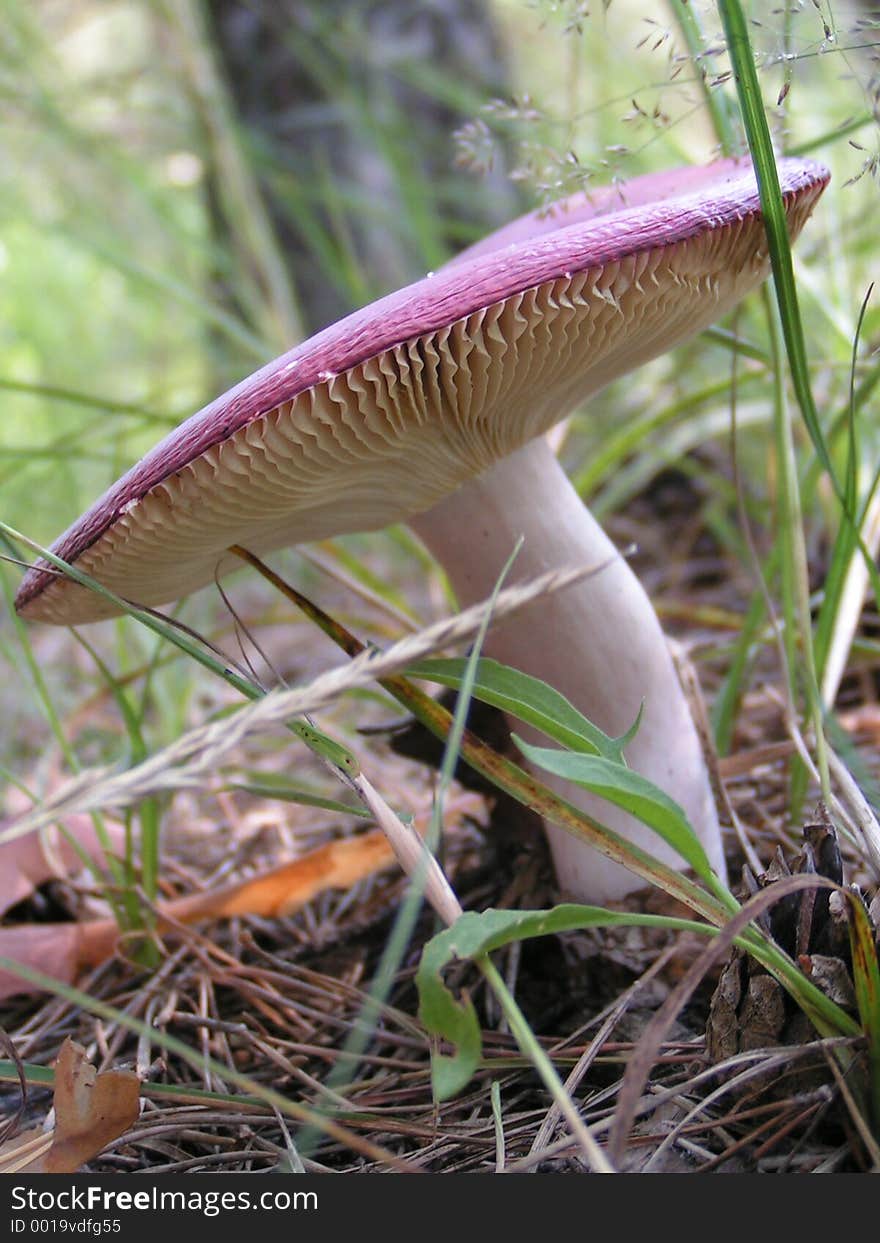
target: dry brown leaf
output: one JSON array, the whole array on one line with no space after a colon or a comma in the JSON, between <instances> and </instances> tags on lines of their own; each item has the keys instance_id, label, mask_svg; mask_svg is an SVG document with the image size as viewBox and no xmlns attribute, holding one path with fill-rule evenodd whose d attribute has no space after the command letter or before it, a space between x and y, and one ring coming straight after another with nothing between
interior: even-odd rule
<instances>
[{"instance_id":1,"label":"dry brown leaf","mask_svg":"<svg viewBox=\"0 0 880 1243\"><path fill-rule=\"evenodd\" d=\"M64 983L73 983L82 967L103 961L113 953L118 939L118 925L111 919L93 921L20 925L0 928L0 956L39 971L43 974ZM40 987L10 970L0 969L0 1000L22 993L40 991Z\"/></svg>"},{"instance_id":2,"label":"dry brown leaf","mask_svg":"<svg viewBox=\"0 0 880 1243\"><path fill-rule=\"evenodd\" d=\"M327 890L349 888L359 880L391 866L396 858L383 832L374 830L353 837L335 840L260 875L210 891L189 895L158 905L157 932L170 932L177 926L239 915L252 915L267 918L290 915ZM82 969L105 961L116 950L119 940L119 928L111 918L74 923L36 924L0 928L0 956L29 966L64 983L72 983ZM485 805L477 796L466 794L449 803L450 821L482 815ZM0 999L20 993L39 991L39 987L10 972L0 970ZM420 833L430 821L430 813L417 813L412 820Z\"/></svg>"},{"instance_id":3,"label":"dry brown leaf","mask_svg":"<svg viewBox=\"0 0 880 1243\"><path fill-rule=\"evenodd\" d=\"M0 1171L7 1173L73 1173L98 1154L113 1140L124 1134L139 1117L140 1082L134 1072L117 1070L98 1073L88 1062L85 1050L68 1038L64 1043L55 1064L55 1087L54 1098L55 1126L52 1132L33 1129L0 1147Z\"/></svg>"},{"instance_id":4,"label":"dry brown leaf","mask_svg":"<svg viewBox=\"0 0 880 1243\"><path fill-rule=\"evenodd\" d=\"M173 930L173 926L238 915L255 915L269 918L293 913L325 890L348 888L359 880L393 864L395 858L382 832L372 831L357 837L338 840L316 849L298 859L241 882L159 904L158 932ZM103 962L117 949L120 929L112 918L74 923L34 924L0 928L0 956L33 968L64 983L72 983L83 968ZM0 999L20 993L40 990L38 986L9 971L0 971Z\"/></svg>"},{"instance_id":5,"label":"dry brown leaf","mask_svg":"<svg viewBox=\"0 0 880 1243\"><path fill-rule=\"evenodd\" d=\"M139 1117L140 1084L137 1076L133 1071L114 1070L98 1073L88 1062L85 1050L68 1038L63 1045L55 1066L55 1092L54 1101L56 1120L54 1139L46 1158L45 1171L49 1173L72 1173L102 1150L106 1145L126 1132Z\"/></svg>"},{"instance_id":6,"label":"dry brown leaf","mask_svg":"<svg viewBox=\"0 0 880 1243\"><path fill-rule=\"evenodd\" d=\"M102 860L104 851L91 817L84 814L72 814L65 819L62 832L54 826L0 843L0 914L29 897L36 887L53 878L68 876L81 870L82 862L77 846L91 858ZM108 827L111 848L118 849L123 845L124 837L122 829L116 825ZM14 823L14 818L7 820L0 818L0 834ZM25 801L21 811L27 810L31 804ZM7 803L15 802L10 794Z\"/></svg>"}]
</instances>

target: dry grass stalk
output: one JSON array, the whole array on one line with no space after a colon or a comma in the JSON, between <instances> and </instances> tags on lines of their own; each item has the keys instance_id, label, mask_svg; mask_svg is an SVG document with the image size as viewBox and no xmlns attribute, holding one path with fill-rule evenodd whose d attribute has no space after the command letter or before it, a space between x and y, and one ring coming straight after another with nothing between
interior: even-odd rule
<instances>
[{"instance_id":1,"label":"dry grass stalk","mask_svg":"<svg viewBox=\"0 0 880 1243\"><path fill-rule=\"evenodd\" d=\"M290 719L325 708L343 694L400 671L433 653L468 642L480 630L489 602L483 602L399 641L384 652L370 651L352 659L349 664L322 674L306 687L273 692L229 718L195 728L142 763L120 773L106 767L87 770L65 784L39 808L18 819L0 835L0 841L8 841L77 812L133 806L152 795L171 790L204 785L204 779L247 740L277 729ZM562 590L604 569L604 565L559 569L499 593L492 611L493 620L502 620L531 603Z\"/></svg>"}]
</instances>

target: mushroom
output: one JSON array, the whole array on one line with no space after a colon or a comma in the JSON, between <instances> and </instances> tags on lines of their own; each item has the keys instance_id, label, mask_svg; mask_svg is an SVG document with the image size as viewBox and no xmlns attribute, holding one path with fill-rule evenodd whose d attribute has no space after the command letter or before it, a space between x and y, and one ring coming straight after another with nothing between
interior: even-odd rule
<instances>
[{"instance_id":1,"label":"mushroom","mask_svg":"<svg viewBox=\"0 0 880 1243\"><path fill-rule=\"evenodd\" d=\"M724 314L768 274L767 246L754 171L747 161L724 160L709 166L648 175L523 218L485 239L437 272L356 312L264 367L182 424L111 488L53 545L53 551L126 599L158 606L208 583L233 564L223 553L235 543L258 554L287 545L408 521L444 566L462 605L487 595L518 537L525 539L514 568L519 578L563 564L603 563L615 549L578 497L541 435L605 384L697 333ZM625 733L644 704L640 728L626 750L629 766L653 781L684 808L719 875L725 875L721 837L700 741L659 623L646 594L620 557L602 573L525 611L490 634L485 652L553 685L608 734ZM65 625L112 616L109 601L38 562L21 582L15 603L22 616ZM551 846L561 887L584 901L612 901L642 883L625 869L550 825ZM806 160L782 159L778 168L790 233L797 236L828 179L827 169ZM600 799L560 782L563 795L612 829L678 867L683 862L644 825Z\"/></svg>"}]
</instances>

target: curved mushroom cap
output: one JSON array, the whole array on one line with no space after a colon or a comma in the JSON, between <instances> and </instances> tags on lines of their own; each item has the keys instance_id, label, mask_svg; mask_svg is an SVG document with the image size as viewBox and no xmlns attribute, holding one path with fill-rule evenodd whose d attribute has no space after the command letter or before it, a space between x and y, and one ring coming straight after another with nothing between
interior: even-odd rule
<instances>
[{"instance_id":1,"label":"curved mushroom cap","mask_svg":"<svg viewBox=\"0 0 880 1243\"><path fill-rule=\"evenodd\" d=\"M542 433L606 383L700 331L722 315L768 273L767 249L755 178L750 162L725 162L638 178L627 186L575 197L549 213L529 215L491 235L439 271L356 312L266 366L183 423L122 478L53 545L53 550L120 596L145 605L160 605L197 589L237 564L223 553L234 542L260 554L287 545L386 526L424 512L467 480ZM25 617L66 624L98 620L116 612L106 599L36 564L21 582L15 605ZM829 178L826 168L809 161L785 159L778 167L790 233L796 237Z\"/></svg>"}]
</instances>

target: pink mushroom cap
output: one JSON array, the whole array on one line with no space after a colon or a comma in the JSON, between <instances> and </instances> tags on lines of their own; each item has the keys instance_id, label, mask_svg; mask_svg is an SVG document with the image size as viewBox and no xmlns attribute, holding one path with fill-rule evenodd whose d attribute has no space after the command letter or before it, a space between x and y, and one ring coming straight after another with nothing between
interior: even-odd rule
<instances>
[{"instance_id":1,"label":"pink mushroom cap","mask_svg":"<svg viewBox=\"0 0 880 1243\"><path fill-rule=\"evenodd\" d=\"M478 243L438 271L357 311L271 362L183 422L119 480L54 543L51 550L127 600L154 607L209 583L238 564L224 552L233 543L255 552L387 525L425 511L470 479L536 437L613 379L685 340L722 316L768 273L767 247L756 179L750 162L727 160L637 178L523 217ZM104 598L39 562L24 575L15 604L24 617L64 624L98 620L120 611ZM806 159L780 159L779 174L791 237L797 235L830 177L825 167Z\"/></svg>"}]
</instances>

